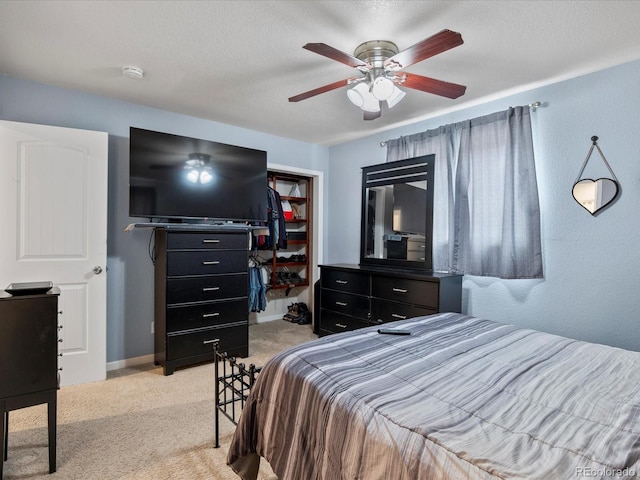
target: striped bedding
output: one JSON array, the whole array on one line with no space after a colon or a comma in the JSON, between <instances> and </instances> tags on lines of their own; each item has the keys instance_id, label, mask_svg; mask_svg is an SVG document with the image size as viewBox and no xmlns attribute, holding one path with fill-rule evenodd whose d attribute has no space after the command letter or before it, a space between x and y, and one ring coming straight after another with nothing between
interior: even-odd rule
<instances>
[{"instance_id":1,"label":"striped bedding","mask_svg":"<svg viewBox=\"0 0 640 480\"><path fill-rule=\"evenodd\" d=\"M640 354L448 312L386 325L412 332L409 336L378 334L375 327L325 337L282 352L266 363L246 404L228 454L228 463L244 480L255 479L260 455L267 460L280 480L347 479L375 480L464 479L565 479L588 478L627 479L640 477Z\"/></svg>"}]
</instances>

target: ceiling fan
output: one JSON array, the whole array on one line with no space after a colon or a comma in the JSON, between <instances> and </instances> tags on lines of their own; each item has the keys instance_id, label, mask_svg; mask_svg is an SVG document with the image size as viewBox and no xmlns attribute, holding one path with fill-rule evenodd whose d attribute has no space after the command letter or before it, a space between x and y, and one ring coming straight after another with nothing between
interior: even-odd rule
<instances>
[{"instance_id":1,"label":"ceiling fan","mask_svg":"<svg viewBox=\"0 0 640 480\"><path fill-rule=\"evenodd\" d=\"M405 72L400 70L462 44L462 34L445 29L438 33L421 41L401 52L393 42L382 40L367 41L358 46L352 56L323 43L308 43L302 47L306 49L357 69L363 75L342 80L288 98L290 102L297 102L341 87L353 85L347 92L348 99L364 111L364 120L372 120L381 116L381 102L386 101L389 108L394 106L406 95L397 85L454 99L464 94L466 90L465 86Z\"/></svg>"}]
</instances>

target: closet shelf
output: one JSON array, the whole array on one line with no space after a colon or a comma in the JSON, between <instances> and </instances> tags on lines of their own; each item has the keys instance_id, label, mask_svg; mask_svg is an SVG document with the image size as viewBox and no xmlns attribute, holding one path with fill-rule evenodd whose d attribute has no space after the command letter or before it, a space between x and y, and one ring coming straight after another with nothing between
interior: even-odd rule
<instances>
[{"instance_id":1,"label":"closet shelf","mask_svg":"<svg viewBox=\"0 0 640 480\"><path fill-rule=\"evenodd\" d=\"M267 285L267 288L272 289L290 289L294 287L298 287L309 286L309 282L299 282L297 283L289 283L283 284Z\"/></svg>"},{"instance_id":2,"label":"closet shelf","mask_svg":"<svg viewBox=\"0 0 640 480\"><path fill-rule=\"evenodd\" d=\"M292 240L290 239L286 241L288 242L286 243L291 244L303 245L307 243L307 241L305 240Z\"/></svg>"},{"instance_id":3,"label":"closet shelf","mask_svg":"<svg viewBox=\"0 0 640 480\"><path fill-rule=\"evenodd\" d=\"M284 220L287 243L287 247L281 250L274 246L271 259L267 262L270 267L268 289L286 290L286 294L295 287L309 287L311 248L311 230L313 215L311 200L313 198L311 178L301 175L268 171L269 186L279 193L280 201L291 203L291 211ZM292 275L282 275L288 272Z\"/></svg>"}]
</instances>

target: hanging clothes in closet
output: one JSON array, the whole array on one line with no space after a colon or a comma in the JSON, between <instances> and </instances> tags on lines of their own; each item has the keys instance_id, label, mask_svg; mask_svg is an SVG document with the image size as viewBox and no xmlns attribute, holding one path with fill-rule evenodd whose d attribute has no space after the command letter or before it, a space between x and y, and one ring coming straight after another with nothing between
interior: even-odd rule
<instances>
[{"instance_id":1,"label":"hanging clothes in closet","mask_svg":"<svg viewBox=\"0 0 640 480\"><path fill-rule=\"evenodd\" d=\"M287 239L285 221L280 194L274 189L268 186L268 226L270 234L262 239L258 239L258 245L260 249L287 249Z\"/></svg>"},{"instance_id":2,"label":"hanging clothes in closet","mask_svg":"<svg viewBox=\"0 0 640 480\"><path fill-rule=\"evenodd\" d=\"M266 285L263 276L263 268L264 268L258 258L251 256L249 263L249 312L260 312L265 310L267 305L266 292Z\"/></svg>"}]
</instances>

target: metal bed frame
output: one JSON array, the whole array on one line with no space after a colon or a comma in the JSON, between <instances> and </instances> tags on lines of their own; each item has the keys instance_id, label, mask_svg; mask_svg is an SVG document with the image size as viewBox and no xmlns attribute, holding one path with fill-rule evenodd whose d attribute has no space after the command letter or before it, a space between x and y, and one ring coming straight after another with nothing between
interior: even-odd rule
<instances>
[{"instance_id":1,"label":"metal bed frame","mask_svg":"<svg viewBox=\"0 0 640 480\"><path fill-rule=\"evenodd\" d=\"M215 443L214 448L219 448L219 432L220 412L236 426L241 412L253 385L262 367L256 367L253 363L246 367L244 363L238 363L235 357L230 357L227 353L218 351L219 341L213 344L215 367Z\"/></svg>"}]
</instances>

